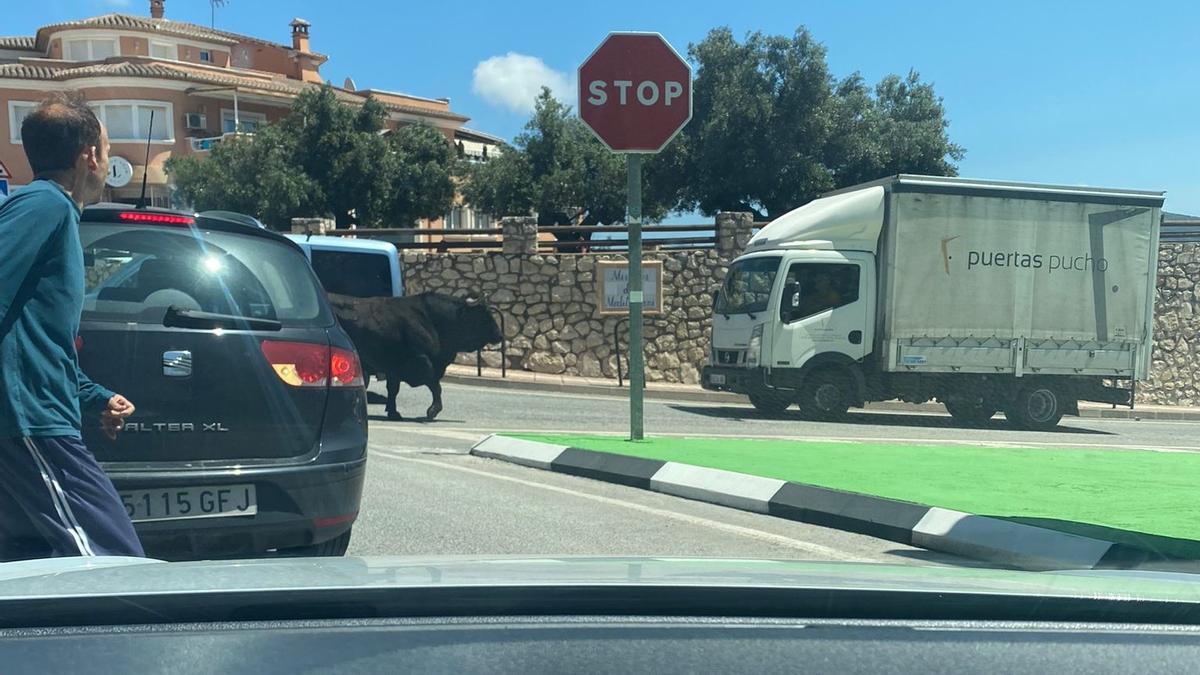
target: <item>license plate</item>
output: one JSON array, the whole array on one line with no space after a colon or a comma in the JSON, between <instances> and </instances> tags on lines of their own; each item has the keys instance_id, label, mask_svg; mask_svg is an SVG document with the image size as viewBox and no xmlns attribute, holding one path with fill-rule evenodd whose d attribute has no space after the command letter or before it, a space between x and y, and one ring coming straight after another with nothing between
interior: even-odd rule
<instances>
[{"instance_id":1,"label":"license plate","mask_svg":"<svg viewBox=\"0 0 1200 675\"><path fill-rule=\"evenodd\" d=\"M238 485L202 486L124 491L119 494L129 517L135 522L235 516L250 516L257 513L256 490L253 484Z\"/></svg>"},{"instance_id":2,"label":"license plate","mask_svg":"<svg viewBox=\"0 0 1200 675\"><path fill-rule=\"evenodd\" d=\"M713 384L717 384L721 385L726 384L726 376L723 374L710 374L710 382Z\"/></svg>"}]
</instances>

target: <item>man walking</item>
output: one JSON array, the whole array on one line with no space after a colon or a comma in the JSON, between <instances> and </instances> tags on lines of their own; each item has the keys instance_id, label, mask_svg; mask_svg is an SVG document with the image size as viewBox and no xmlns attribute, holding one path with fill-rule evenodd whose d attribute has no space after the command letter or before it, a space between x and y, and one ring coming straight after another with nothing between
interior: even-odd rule
<instances>
[{"instance_id":1,"label":"man walking","mask_svg":"<svg viewBox=\"0 0 1200 675\"><path fill-rule=\"evenodd\" d=\"M126 399L89 380L79 368L75 344L82 310L85 270L78 228L82 207L100 198L108 165L108 140L105 130L81 96L55 96L45 102L25 118L21 128L23 146L36 180L0 205L0 561L53 556L145 555L114 486L81 440L82 414L98 415L105 432L113 439L135 407Z\"/></svg>"}]
</instances>

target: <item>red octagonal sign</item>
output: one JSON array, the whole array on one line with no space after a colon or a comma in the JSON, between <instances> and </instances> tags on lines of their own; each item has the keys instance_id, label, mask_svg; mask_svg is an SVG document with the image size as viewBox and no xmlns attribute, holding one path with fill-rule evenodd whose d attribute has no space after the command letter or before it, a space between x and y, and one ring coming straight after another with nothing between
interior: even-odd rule
<instances>
[{"instance_id":1,"label":"red octagonal sign","mask_svg":"<svg viewBox=\"0 0 1200 675\"><path fill-rule=\"evenodd\" d=\"M579 115L584 122L613 152L658 153L690 119L692 114L692 84L690 67L660 34L654 33L611 33L579 68Z\"/></svg>"}]
</instances>

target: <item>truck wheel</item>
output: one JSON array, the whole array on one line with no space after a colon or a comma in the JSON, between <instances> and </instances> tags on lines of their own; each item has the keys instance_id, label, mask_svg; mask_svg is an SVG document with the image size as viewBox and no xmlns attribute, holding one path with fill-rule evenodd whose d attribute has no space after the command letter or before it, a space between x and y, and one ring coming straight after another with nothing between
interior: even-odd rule
<instances>
[{"instance_id":1,"label":"truck wheel","mask_svg":"<svg viewBox=\"0 0 1200 675\"><path fill-rule=\"evenodd\" d=\"M763 391L759 391L749 394L749 399L752 405L760 412L773 415L781 414L789 408L793 401L785 395L779 392Z\"/></svg>"},{"instance_id":2,"label":"truck wheel","mask_svg":"<svg viewBox=\"0 0 1200 675\"><path fill-rule=\"evenodd\" d=\"M990 420L998 410L997 407L981 402L950 399L943 402L948 413L957 421L964 424L974 426L982 425Z\"/></svg>"},{"instance_id":3,"label":"truck wheel","mask_svg":"<svg viewBox=\"0 0 1200 675\"><path fill-rule=\"evenodd\" d=\"M1014 400L1005 408L1005 415L1010 424L1018 428L1033 430L1051 430L1057 426L1064 414L1067 404L1059 392L1052 387L1044 384L1031 384L1021 389Z\"/></svg>"},{"instance_id":4,"label":"truck wheel","mask_svg":"<svg viewBox=\"0 0 1200 675\"><path fill-rule=\"evenodd\" d=\"M800 394L799 404L803 413L812 419L821 420L834 420L844 417L849 408L852 395L848 379L836 371L822 370L811 375L805 383Z\"/></svg>"}]
</instances>

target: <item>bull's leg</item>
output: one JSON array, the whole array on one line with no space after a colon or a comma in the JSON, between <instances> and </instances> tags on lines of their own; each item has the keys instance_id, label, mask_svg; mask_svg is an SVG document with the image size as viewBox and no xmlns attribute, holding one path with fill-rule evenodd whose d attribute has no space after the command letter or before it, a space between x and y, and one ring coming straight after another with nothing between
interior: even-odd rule
<instances>
[{"instance_id":1,"label":"bull's leg","mask_svg":"<svg viewBox=\"0 0 1200 675\"><path fill-rule=\"evenodd\" d=\"M396 405L396 401L400 387L401 380L398 374L393 373L389 373L386 380L387 398L385 407L388 419L398 421L403 419L402 415L398 412Z\"/></svg>"},{"instance_id":2,"label":"bull's leg","mask_svg":"<svg viewBox=\"0 0 1200 675\"><path fill-rule=\"evenodd\" d=\"M432 403L427 410L426 417L429 420L433 420L443 410L442 399L442 389L439 381L435 379L429 382L427 385L432 395Z\"/></svg>"}]
</instances>

